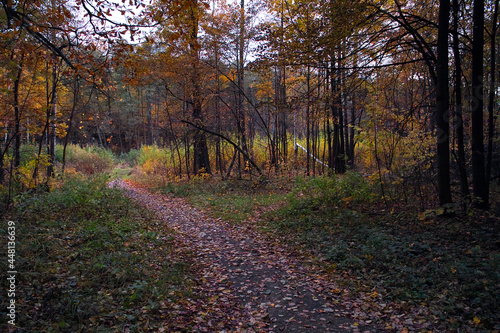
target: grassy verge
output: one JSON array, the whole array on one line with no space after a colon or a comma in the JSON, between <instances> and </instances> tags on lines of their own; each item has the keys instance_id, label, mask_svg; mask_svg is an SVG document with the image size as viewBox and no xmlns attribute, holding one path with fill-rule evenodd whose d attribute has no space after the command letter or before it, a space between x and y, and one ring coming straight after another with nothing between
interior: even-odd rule
<instances>
[{"instance_id":1,"label":"grassy verge","mask_svg":"<svg viewBox=\"0 0 500 333\"><path fill-rule=\"evenodd\" d=\"M419 304L428 306L434 320L440 324L442 330L452 330L468 328L474 330L500 330L500 252L498 218L482 215L478 212L452 218L418 218L418 214L404 213L375 213L373 207L377 205L371 185L355 174L351 173L341 178L319 178L300 182L295 190L290 194L287 205L267 214L267 225L275 232L311 249L324 260L325 266L342 274L345 286L357 291L376 294L380 302L395 302L408 305Z\"/></svg>"},{"instance_id":2,"label":"grassy verge","mask_svg":"<svg viewBox=\"0 0 500 333\"><path fill-rule=\"evenodd\" d=\"M285 200L289 185L283 185L279 183L263 184L246 180L234 180L222 181L215 179L196 179L188 182L169 183L167 186L159 188L159 191L165 193L173 193L174 195L186 198L192 204L201 209L208 209L212 216L235 224L252 218L256 215Z\"/></svg>"},{"instance_id":3,"label":"grassy verge","mask_svg":"<svg viewBox=\"0 0 500 333\"><path fill-rule=\"evenodd\" d=\"M111 179L119 179L123 180L130 179L132 175L134 170L130 167L125 165L118 165L120 166L114 168L111 172L110 175Z\"/></svg>"},{"instance_id":4,"label":"grassy verge","mask_svg":"<svg viewBox=\"0 0 500 333\"><path fill-rule=\"evenodd\" d=\"M134 332L151 331L163 326L165 322L174 321L170 309L190 295L194 277L192 265L187 254L179 252L179 245L174 243L173 232L158 225L151 213L140 207L116 190L107 188L106 182L109 177L100 175L90 178L74 177L49 193L18 197L16 205L8 218L16 223L16 268L18 272L16 303L18 317L16 321L21 331L127 331ZM1 238L6 239L6 225L0 228ZM1 259L2 273L7 271L6 260ZM1 309L6 309L6 298L1 297ZM2 289L7 290L5 283L6 279L2 279Z\"/></svg>"}]
</instances>

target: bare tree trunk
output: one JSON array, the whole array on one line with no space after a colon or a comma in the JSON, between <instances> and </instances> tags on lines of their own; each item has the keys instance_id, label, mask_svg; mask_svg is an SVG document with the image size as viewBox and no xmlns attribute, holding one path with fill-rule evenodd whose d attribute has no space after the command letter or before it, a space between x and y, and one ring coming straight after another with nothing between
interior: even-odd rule
<instances>
[{"instance_id":1,"label":"bare tree trunk","mask_svg":"<svg viewBox=\"0 0 500 333\"><path fill-rule=\"evenodd\" d=\"M306 80L307 84L306 117L306 145L307 149L306 160L306 173L308 177L310 174L310 155L311 151L310 134L310 126L311 128L310 121L310 92L311 94L310 87L310 78L311 72L310 67L308 64L307 69Z\"/></svg>"},{"instance_id":2,"label":"bare tree trunk","mask_svg":"<svg viewBox=\"0 0 500 333\"><path fill-rule=\"evenodd\" d=\"M332 139L333 159L329 165L334 168L335 173L341 174L345 172L345 160L344 137L344 131L343 133L344 126L341 96L341 80L339 72L340 70L336 68L336 60L333 56L331 63L330 77L332 105L331 105L333 124L333 135Z\"/></svg>"},{"instance_id":3,"label":"bare tree trunk","mask_svg":"<svg viewBox=\"0 0 500 333\"><path fill-rule=\"evenodd\" d=\"M13 167L19 167L20 163L20 157L21 137L20 124L21 120L19 100L19 91L21 78L22 74L23 63L24 53L21 56L20 62L18 65L18 69L16 77L14 81L13 98L14 96L15 126L14 133L15 137L14 146L14 162Z\"/></svg>"},{"instance_id":4,"label":"bare tree trunk","mask_svg":"<svg viewBox=\"0 0 500 333\"><path fill-rule=\"evenodd\" d=\"M244 61L245 39L245 1L241 0L240 5L240 29L238 43L238 47L237 80L238 86L237 103L238 107L237 112L237 127L239 135L239 143L244 151L248 152L247 142L246 135L246 119L244 105L245 84ZM243 161L246 162L246 159Z\"/></svg>"},{"instance_id":5,"label":"bare tree trunk","mask_svg":"<svg viewBox=\"0 0 500 333\"><path fill-rule=\"evenodd\" d=\"M191 79L191 101L193 109L192 112L192 117L195 124L203 128L203 121L201 97L200 77L199 68L200 64L198 36L199 16L198 0L194 0L189 9L189 17L191 21L189 46L192 64ZM196 174L204 173L211 174L207 142L205 132L198 129L194 132L193 173Z\"/></svg>"},{"instance_id":6,"label":"bare tree trunk","mask_svg":"<svg viewBox=\"0 0 500 333\"><path fill-rule=\"evenodd\" d=\"M497 54L496 49L496 37L498 28L497 26L498 16L498 12L499 0L495 1L493 24L492 24L490 44L490 82L489 93L488 116L488 146L486 164L486 180L488 188L487 191L489 194L489 188L491 176L492 162L493 144L493 140L495 132L494 109L496 92L495 88L496 72L496 58Z\"/></svg>"},{"instance_id":7,"label":"bare tree trunk","mask_svg":"<svg viewBox=\"0 0 500 333\"><path fill-rule=\"evenodd\" d=\"M219 71L220 70L219 51L218 41L215 41L215 68L216 86L215 107L216 119L217 133L221 135L222 128L220 107L221 89L221 85ZM221 150L221 141L220 137L216 137L216 168L219 172L222 178L223 176L224 178L223 162ZM214 6L215 9L215 3Z\"/></svg>"},{"instance_id":8,"label":"bare tree trunk","mask_svg":"<svg viewBox=\"0 0 500 333\"><path fill-rule=\"evenodd\" d=\"M459 46L458 26L459 14L459 4L458 0L453 0L453 16L454 20L453 27L453 48L455 64L455 102L456 106L455 115L455 134L457 141L457 159L460 178L461 190L463 197L468 197L470 194L467 175L465 155L464 134L463 109L462 96L462 70Z\"/></svg>"},{"instance_id":9,"label":"bare tree trunk","mask_svg":"<svg viewBox=\"0 0 500 333\"><path fill-rule=\"evenodd\" d=\"M488 181L485 176L485 161L483 123L483 108L484 104L483 95L483 74L484 38L484 0L474 0L473 17L473 32L472 55L472 98L471 102L472 138L472 164L473 190L474 196L478 199L476 203L477 207L481 209L487 209L489 204Z\"/></svg>"},{"instance_id":10,"label":"bare tree trunk","mask_svg":"<svg viewBox=\"0 0 500 333\"><path fill-rule=\"evenodd\" d=\"M78 97L80 92L80 88L79 79L77 76L75 79L73 93L73 103L70 115L67 132L65 138L63 149L62 162L62 169L61 173L64 174L66 163L66 155L67 147L69 140L70 133L72 129L72 124L74 116L74 115L78 101Z\"/></svg>"},{"instance_id":11,"label":"bare tree trunk","mask_svg":"<svg viewBox=\"0 0 500 333\"><path fill-rule=\"evenodd\" d=\"M449 137L449 97L448 62L448 31L450 4L450 0L440 0L439 16L438 37L437 62L437 94L436 98L437 152L437 169L438 191L440 204L444 205L452 202L450 180Z\"/></svg>"},{"instance_id":12,"label":"bare tree trunk","mask_svg":"<svg viewBox=\"0 0 500 333\"><path fill-rule=\"evenodd\" d=\"M52 88L50 106L50 110L48 110L49 116L49 133L48 138L49 142L48 146L49 158L49 163L47 167L47 175L49 178L53 176L55 163L56 132L56 121L57 111L58 95L57 90L58 70L58 66L54 63L52 71Z\"/></svg>"},{"instance_id":13,"label":"bare tree trunk","mask_svg":"<svg viewBox=\"0 0 500 333\"><path fill-rule=\"evenodd\" d=\"M348 148L349 164L352 169L355 165L355 157L354 153L355 147L355 123L356 117L355 113L356 105L356 96L354 95L352 100L351 111L350 123L349 132L350 139Z\"/></svg>"},{"instance_id":14,"label":"bare tree trunk","mask_svg":"<svg viewBox=\"0 0 500 333\"><path fill-rule=\"evenodd\" d=\"M48 139L49 139L49 144L48 148L49 154L49 163L47 167L47 173L48 179L53 176L55 163L56 136L56 128L57 106L58 100L57 87L58 73L57 58L54 54L53 59L54 62L52 72L52 92L50 106L50 123ZM56 43L56 34L54 29L52 35L52 42ZM55 8L55 1L53 0L51 2L52 7Z\"/></svg>"}]
</instances>

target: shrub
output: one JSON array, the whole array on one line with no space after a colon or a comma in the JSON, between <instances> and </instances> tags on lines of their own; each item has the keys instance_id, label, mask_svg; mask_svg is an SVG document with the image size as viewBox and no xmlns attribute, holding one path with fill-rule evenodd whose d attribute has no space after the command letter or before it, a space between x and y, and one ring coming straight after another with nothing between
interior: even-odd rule
<instances>
[{"instance_id":1,"label":"shrub","mask_svg":"<svg viewBox=\"0 0 500 333\"><path fill-rule=\"evenodd\" d=\"M39 147L35 145L31 145L25 144L27 145L22 145L20 148L20 164L21 166L25 166L30 163L33 158L33 157L37 155L39 150ZM46 151L42 149L42 153L46 153Z\"/></svg>"},{"instance_id":2,"label":"shrub","mask_svg":"<svg viewBox=\"0 0 500 333\"><path fill-rule=\"evenodd\" d=\"M131 149L127 154L123 154L120 158L129 164L129 166L134 167L138 165L139 164L140 152L139 150L135 149Z\"/></svg>"},{"instance_id":3,"label":"shrub","mask_svg":"<svg viewBox=\"0 0 500 333\"><path fill-rule=\"evenodd\" d=\"M93 174L106 172L111 170L114 164L115 160L113 153L109 150L99 147L91 147L81 148L75 145L68 145L66 155L66 165L73 168L78 172L88 175L93 175ZM62 146L57 146L61 151L61 162L62 160Z\"/></svg>"},{"instance_id":4,"label":"shrub","mask_svg":"<svg viewBox=\"0 0 500 333\"><path fill-rule=\"evenodd\" d=\"M360 174L355 172L348 172L344 175L340 176L320 176L306 180L299 178L297 180L298 187L293 191L289 197L291 209L310 209L312 210L337 208L341 206L357 206L369 204L376 198L376 194L371 183Z\"/></svg>"},{"instance_id":5,"label":"shrub","mask_svg":"<svg viewBox=\"0 0 500 333\"><path fill-rule=\"evenodd\" d=\"M138 163L143 169L147 173L153 173L159 169L167 165L169 155L166 149L163 149L156 146L142 146L139 152Z\"/></svg>"},{"instance_id":6,"label":"shrub","mask_svg":"<svg viewBox=\"0 0 500 333\"><path fill-rule=\"evenodd\" d=\"M137 181L148 185L154 184L158 186L164 186L171 180L175 178L175 176L172 165L169 165L169 161L172 157L172 153L167 149L158 147L159 146L142 146L137 155ZM133 155L136 155L134 151Z\"/></svg>"}]
</instances>

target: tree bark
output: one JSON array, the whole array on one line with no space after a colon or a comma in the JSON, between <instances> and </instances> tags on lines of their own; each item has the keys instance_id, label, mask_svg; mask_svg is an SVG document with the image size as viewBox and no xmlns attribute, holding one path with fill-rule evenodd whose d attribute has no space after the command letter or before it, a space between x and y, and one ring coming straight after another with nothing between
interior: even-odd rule
<instances>
[{"instance_id":1,"label":"tree bark","mask_svg":"<svg viewBox=\"0 0 500 333\"><path fill-rule=\"evenodd\" d=\"M246 136L246 119L244 106L245 94L245 82L244 63L245 29L245 1L241 0L240 7L240 33L238 41L238 67L237 71L238 89L238 99L237 122L237 126L239 134L239 139L241 146L244 151L248 153L247 141Z\"/></svg>"},{"instance_id":2,"label":"tree bark","mask_svg":"<svg viewBox=\"0 0 500 333\"><path fill-rule=\"evenodd\" d=\"M449 138L449 90L448 67L448 39L450 4L450 0L440 0L439 17L436 74L437 78L436 97L436 124L437 154L437 172L438 192L440 204L444 205L452 202L450 179L450 161Z\"/></svg>"},{"instance_id":3,"label":"tree bark","mask_svg":"<svg viewBox=\"0 0 500 333\"><path fill-rule=\"evenodd\" d=\"M49 159L47 169L47 177L49 178L53 176L54 172L55 160L56 138L56 127L57 105L58 101L57 88L57 76L58 66L54 63L52 70L52 87L51 92L50 109L46 112L48 112L49 125L48 144L48 151Z\"/></svg>"},{"instance_id":4,"label":"tree bark","mask_svg":"<svg viewBox=\"0 0 500 333\"><path fill-rule=\"evenodd\" d=\"M473 193L476 199L475 205L481 209L487 209L489 204L488 181L485 176L485 161L483 123L483 109L484 105L483 86L483 80L484 32L484 0L474 0L473 17L473 31L472 54L472 87L471 108L472 134L471 138L472 142L472 165L473 187Z\"/></svg>"},{"instance_id":5,"label":"tree bark","mask_svg":"<svg viewBox=\"0 0 500 333\"><path fill-rule=\"evenodd\" d=\"M307 67L307 72L306 81L307 85L306 118L306 145L307 149L306 160L306 175L309 176L310 174L310 156L311 148L310 135L311 137L310 128L311 128L310 121L310 96L311 92L310 87L310 78L311 72L309 64Z\"/></svg>"},{"instance_id":6,"label":"tree bark","mask_svg":"<svg viewBox=\"0 0 500 333\"><path fill-rule=\"evenodd\" d=\"M199 16L198 0L194 0L189 8L190 30L191 28L189 39L189 49L192 63L191 80L191 90L192 118L198 127L203 127L203 119L201 98L200 75L199 71L200 61L198 36ZM210 164L207 144L205 132L199 129L197 129L194 134L193 168L193 173L198 174L202 173L211 174Z\"/></svg>"},{"instance_id":7,"label":"tree bark","mask_svg":"<svg viewBox=\"0 0 500 333\"><path fill-rule=\"evenodd\" d=\"M459 14L459 4L458 0L453 0L453 17L454 21L453 26L453 48L455 64L455 102L456 106L454 128L455 126L455 135L457 142L457 160L460 177L461 190L463 197L468 197L470 194L467 175L465 155L464 134L462 91L462 70L459 46L458 26Z\"/></svg>"},{"instance_id":8,"label":"tree bark","mask_svg":"<svg viewBox=\"0 0 500 333\"><path fill-rule=\"evenodd\" d=\"M497 25L498 17L498 12L499 0L495 0L494 17L493 19L490 46L490 84L489 91L488 114L488 143L486 165L486 173L487 191L489 194L489 188L491 176L492 163L493 143L494 133L495 135L494 109L496 92L495 88L496 72L496 37L498 28Z\"/></svg>"},{"instance_id":9,"label":"tree bark","mask_svg":"<svg viewBox=\"0 0 500 333\"><path fill-rule=\"evenodd\" d=\"M337 66L335 57L333 57L331 61L331 70L330 74L332 103L331 107L333 120L333 137L332 139L333 159L329 165L334 168L335 173L342 174L346 172L345 155L344 128L344 124L341 95L341 77L340 70Z\"/></svg>"},{"instance_id":10,"label":"tree bark","mask_svg":"<svg viewBox=\"0 0 500 333\"><path fill-rule=\"evenodd\" d=\"M22 53L20 62L18 65L18 69L16 77L14 83L13 95L14 99L15 123L14 136L15 134L14 149L14 167L20 167L20 158L21 136L20 125L21 121L19 97L20 84L22 73L24 53L23 55Z\"/></svg>"}]
</instances>

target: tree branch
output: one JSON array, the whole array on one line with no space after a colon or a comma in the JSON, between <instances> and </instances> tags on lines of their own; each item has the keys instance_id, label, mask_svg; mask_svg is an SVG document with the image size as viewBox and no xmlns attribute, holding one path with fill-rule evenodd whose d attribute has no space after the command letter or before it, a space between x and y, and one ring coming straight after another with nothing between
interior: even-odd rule
<instances>
[{"instance_id":1,"label":"tree branch","mask_svg":"<svg viewBox=\"0 0 500 333\"><path fill-rule=\"evenodd\" d=\"M248 154L235 143L230 139L223 135L212 131L200 126L193 123L187 120L181 120L181 122L185 123L190 125L211 135L213 135L221 138L226 141L234 147L237 151L241 153L258 172L261 176L263 174L261 170L256 163L252 160Z\"/></svg>"}]
</instances>

